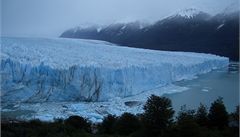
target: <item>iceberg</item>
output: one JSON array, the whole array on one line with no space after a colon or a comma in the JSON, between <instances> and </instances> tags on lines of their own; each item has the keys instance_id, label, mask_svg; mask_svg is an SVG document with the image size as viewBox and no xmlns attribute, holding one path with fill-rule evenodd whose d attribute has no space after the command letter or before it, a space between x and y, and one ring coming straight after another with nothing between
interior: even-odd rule
<instances>
[{"instance_id":1,"label":"iceberg","mask_svg":"<svg viewBox=\"0 0 240 137\"><path fill-rule=\"evenodd\" d=\"M118 97L123 98L139 94L151 90L159 88L184 79L191 79L200 74L207 73L214 69L218 69L226 66L230 63L228 58L210 54L185 52L181 52L159 51L118 46L109 42L93 40L58 38L38 38L16 37L1 37L1 67L0 71L1 79L1 102L56 102L79 101L106 101Z\"/></svg>"}]
</instances>

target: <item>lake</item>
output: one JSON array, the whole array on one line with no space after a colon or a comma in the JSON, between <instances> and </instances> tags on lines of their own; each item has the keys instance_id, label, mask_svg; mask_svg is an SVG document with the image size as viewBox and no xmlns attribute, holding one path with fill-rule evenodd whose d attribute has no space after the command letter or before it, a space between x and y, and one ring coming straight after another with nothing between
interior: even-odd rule
<instances>
[{"instance_id":1,"label":"lake","mask_svg":"<svg viewBox=\"0 0 240 137\"><path fill-rule=\"evenodd\" d=\"M226 106L228 111L231 112L235 110L235 108L239 103L239 63L235 62L231 62L228 68L225 68L218 70L213 71L209 73L198 76L198 78L193 80L186 80L174 83L179 86L183 86L189 88L189 89L183 92L164 95L168 97L172 100L175 110L179 110L180 109L182 105L186 104L187 107L191 109L196 108L198 107L200 103L202 103L208 106L210 106L212 102L218 98L219 97L223 97L223 100Z\"/></svg>"}]
</instances>

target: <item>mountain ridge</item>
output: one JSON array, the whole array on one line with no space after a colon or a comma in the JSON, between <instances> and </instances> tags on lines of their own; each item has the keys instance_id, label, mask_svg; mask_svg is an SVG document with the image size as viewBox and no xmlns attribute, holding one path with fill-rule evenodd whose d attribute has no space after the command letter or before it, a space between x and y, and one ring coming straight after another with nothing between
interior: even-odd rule
<instances>
[{"instance_id":1,"label":"mountain ridge","mask_svg":"<svg viewBox=\"0 0 240 137\"><path fill-rule=\"evenodd\" d=\"M74 32L70 30L65 31L60 37L77 38L92 39L103 40L122 45L132 47L151 49L159 50L182 51L199 52L210 53L228 57L232 60L238 60L239 55L238 50L239 52L238 42L239 44L239 36L238 32L239 28L239 11L233 12L222 12L215 15L211 15L205 12L201 11L192 8L184 11L181 11L156 22L152 24L141 24L141 22L137 21L129 23L118 23L99 28L95 27L90 27L79 30Z\"/></svg>"}]
</instances>

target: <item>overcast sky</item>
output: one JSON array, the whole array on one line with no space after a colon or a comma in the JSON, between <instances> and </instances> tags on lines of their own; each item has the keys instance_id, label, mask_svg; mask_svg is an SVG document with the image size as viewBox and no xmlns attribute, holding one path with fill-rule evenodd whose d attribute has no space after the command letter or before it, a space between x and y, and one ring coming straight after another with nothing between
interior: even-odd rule
<instances>
[{"instance_id":1,"label":"overcast sky","mask_svg":"<svg viewBox=\"0 0 240 137\"><path fill-rule=\"evenodd\" d=\"M238 0L1 0L1 14L2 34L0 35L7 36L27 36L56 37L60 35L60 33L67 29L80 25L97 24L108 24L116 22L121 22L139 20L150 22L156 21L183 9L189 8L193 7L211 14L215 14L218 12L222 11L227 7L233 3L238 4Z\"/></svg>"}]
</instances>

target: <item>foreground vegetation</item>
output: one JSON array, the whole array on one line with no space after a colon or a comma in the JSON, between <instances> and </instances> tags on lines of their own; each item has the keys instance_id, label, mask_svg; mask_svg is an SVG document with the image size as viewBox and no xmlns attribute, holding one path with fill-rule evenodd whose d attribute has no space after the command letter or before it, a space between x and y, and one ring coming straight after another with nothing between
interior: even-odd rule
<instances>
[{"instance_id":1,"label":"foreground vegetation","mask_svg":"<svg viewBox=\"0 0 240 137\"><path fill-rule=\"evenodd\" d=\"M106 116L102 123L94 124L83 118L78 116L70 116L67 120L57 119L53 122L43 122L39 120L23 121L2 121L1 126L1 136L4 137L238 137L239 119L239 105L234 113L228 114L221 97L219 98L212 103L209 111L202 103L197 110L190 110L183 106L180 112L174 118L174 111L172 107L171 100L165 97L162 97L151 95L144 106L144 114L134 115L129 113L125 113L118 117L111 115Z\"/></svg>"}]
</instances>

